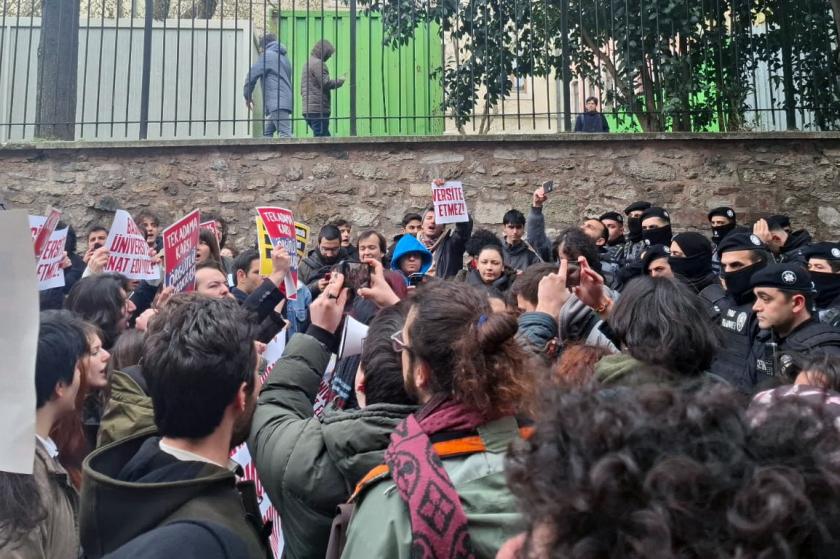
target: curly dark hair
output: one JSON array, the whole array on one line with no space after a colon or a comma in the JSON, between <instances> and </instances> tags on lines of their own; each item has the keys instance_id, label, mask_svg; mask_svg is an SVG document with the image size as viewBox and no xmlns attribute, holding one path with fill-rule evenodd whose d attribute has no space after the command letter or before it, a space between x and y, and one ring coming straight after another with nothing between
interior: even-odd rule
<instances>
[{"instance_id":1,"label":"curly dark hair","mask_svg":"<svg viewBox=\"0 0 840 559\"><path fill-rule=\"evenodd\" d=\"M556 558L716 558L835 557L840 541L840 433L824 409L811 408L812 413L802 413L805 402L790 399L778 404L758 428L749 427L740 398L734 390L719 383L690 388L649 385L637 390L559 389L549 396L533 437L517 445L507 461L507 481L520 503L529 527L523 557Z\"/></svg>"},{"instance_id":2,"label":"curly dark hair","mask_svg":"<svg viewBox=\"0 0 840 559\"><path fill-rule=\"evenodd\" d=\"M502 247L502 243L494 233L485 229L478 229L472 233L471 237L467 241L465 245L465 251L469 256L477 258L481 250L489 245L495 246L501 249Z\"/></svg>"}]
</instances>

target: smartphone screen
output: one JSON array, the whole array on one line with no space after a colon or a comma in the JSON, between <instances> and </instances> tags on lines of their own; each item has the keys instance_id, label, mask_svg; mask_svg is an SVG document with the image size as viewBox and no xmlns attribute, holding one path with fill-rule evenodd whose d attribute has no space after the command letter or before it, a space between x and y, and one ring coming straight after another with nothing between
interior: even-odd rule
<instances>
[{"instance_id":1,"label":"smartphone screen","mask_svg":"<svg viewBox=\"0 0 840 559\"><path fill-rule=\"evenodd\" d=\"M552 181L544 181L542 185L543 189L546 194L553 192L554 188L554 182Z\"/></svg>"},{"instance_id":2,"label":"smartphone screen","mask_svg":"<svg viewBox=\"0 0 840 559\"><path fill-rule=\"evenodd\" d=\"M370 287L370 278L371 274L369 265L361 262L343 261L340 265L340 270L344 277L344 286L355 290Z\"/></svg>"}]
</instances>

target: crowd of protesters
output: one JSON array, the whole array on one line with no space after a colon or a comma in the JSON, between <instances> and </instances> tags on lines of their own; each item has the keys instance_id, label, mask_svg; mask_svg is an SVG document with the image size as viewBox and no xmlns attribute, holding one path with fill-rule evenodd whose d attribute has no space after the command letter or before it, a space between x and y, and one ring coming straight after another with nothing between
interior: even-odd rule
<instances>
[{"instance_id":1,"label":"crowd of protesters","mask_svg":"<svg viewBox=\"0 0 840 559\"><path fill-rule=\"evenodd\" d=\"M732 207L712 208L707 231L674 232L669 211L644 200L571 224L545 224L544 205L563 203L561 194L539 188L525 214L516 208L503 214L501 231L474 230L472 220L447 226L436 223L434 207L405 214L396 237L371 228L357 233L346 219L324 225L299 264L296 299L281 290L296 258L280 246L271 251L271 273L262 276L258 249L235 250L223 218L210 212L217 233L201 232L194 292L185 293L105 272L107 228L91 227L84 254L76 254L76 234L68 235L64 288L42 292L35 375L37 436L33 475L0 473L0 556L64 558L271 557L254 484L243 483L230 451L246 441L264 489L279 512L285 558L305 558L706 558L839 557L840 553L840 242L815 239L779 214L740 224ZM360 355L336 358L348 318L369 326ZM134 217L152 251L160 251L161 220L150 211ZM265 344L280 335L288 340L283 354L266 373ZM362 264L364 281L346 274L348 262Z\"/></svg>"}]
</instances>

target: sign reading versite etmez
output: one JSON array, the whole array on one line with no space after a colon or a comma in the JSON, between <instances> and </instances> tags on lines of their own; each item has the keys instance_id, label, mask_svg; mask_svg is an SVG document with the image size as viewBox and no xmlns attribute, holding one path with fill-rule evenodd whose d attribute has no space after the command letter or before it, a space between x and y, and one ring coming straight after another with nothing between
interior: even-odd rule
<instances>
[{"instance_id":1,"label":"sign reading versite etmez","mask_svg":"<svg viewBox=\"0 0 840 559\"><path fill-rule=\"evenodd\" d=\"M459 181L448 181L442 184L432 183L432 189L435 214L435 222L438 224L444 224L465 222L469 221L468 212L463 190L463 184Z\"/></svg>"}]
</instances>

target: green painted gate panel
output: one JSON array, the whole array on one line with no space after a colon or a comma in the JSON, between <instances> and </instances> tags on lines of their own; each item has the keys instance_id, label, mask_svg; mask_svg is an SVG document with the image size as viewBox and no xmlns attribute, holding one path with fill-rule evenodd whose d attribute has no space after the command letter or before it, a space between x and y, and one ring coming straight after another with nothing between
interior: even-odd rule
<instances>
[{"instance_id":1,"label":"green painted gate panel","mask_svg":"<svg viewBox=\"0 0 840 559\"><path fill-rule=\"evenodd\" d=\"M441 67L443 56L437 25L420 26L412 41L398 49L383 46L383 29L379 15L359 13L356 18L357 134L361 136L438 135L444 132L444 118L442 110L443 89L439 80L430 78L430 72ZM333 136L350 136L350 16L348 11L281 11L275 18L278 39L287 47L293 67L293 85L295 97L294 137L313 136L302 119L303 102L300 96L300 79L311 49L321 38L330 41L336 48L336 53L327 62L331 78L345 77L345 85L333 91L330 130Z\"/></svg>"}]
</instances>

